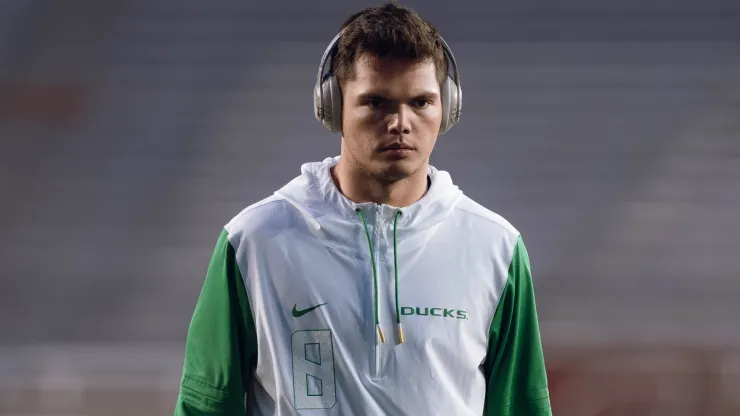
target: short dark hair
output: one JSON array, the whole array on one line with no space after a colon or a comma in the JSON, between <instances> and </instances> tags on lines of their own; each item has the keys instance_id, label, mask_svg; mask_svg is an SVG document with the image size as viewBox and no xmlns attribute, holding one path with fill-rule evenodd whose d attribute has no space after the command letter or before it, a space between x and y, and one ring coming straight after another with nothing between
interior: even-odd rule
<instances>
[{"instance_id":1,"label":"short dark hair","mask_svg":"<svg viewBox=\"0 0 740 416\"><path fill-rule=\"evenodd\" d=\"M354 65L357 59L366 53L382 59L407 59L413 62L422 62L431 60L435 66L438 83L442 85L447 76L448 64L441 42L439 41L437 29L413 10L394 1L379 6L366 8L350 16L341 27L344 31L338 42L337 49L332 61L334 73L340 86L344 86L346 82L354 79Z\"/></svg>"}]
</instances>

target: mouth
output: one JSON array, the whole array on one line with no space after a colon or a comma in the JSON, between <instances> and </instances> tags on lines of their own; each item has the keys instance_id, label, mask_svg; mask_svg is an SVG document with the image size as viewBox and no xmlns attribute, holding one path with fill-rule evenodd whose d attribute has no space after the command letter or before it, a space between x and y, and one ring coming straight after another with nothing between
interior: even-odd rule
<instances>
[{"instance_id":1,"label":"mouth","mask_svg":"<svg viewBox=\"0 0 740 416\"><path fill-rule=\"evenodd\" d=\"M379 148L379 152L384 158L388 158L392 160L400 160L405 159L411 156L415 149L411 146L401 143L395 143Z\"/></svg>"},{"instance_id":2,"label":"mouth","mask_svg":"<svg viewBox=\"0 0 740 416\"><path fill-rule=\"evenodd\" d=\"M407 151L411 151L415 149L411 146L403 143L393 143L393 144L379 148L380 153L381 152L390 152Z\"/></svg>"}]
</instances>

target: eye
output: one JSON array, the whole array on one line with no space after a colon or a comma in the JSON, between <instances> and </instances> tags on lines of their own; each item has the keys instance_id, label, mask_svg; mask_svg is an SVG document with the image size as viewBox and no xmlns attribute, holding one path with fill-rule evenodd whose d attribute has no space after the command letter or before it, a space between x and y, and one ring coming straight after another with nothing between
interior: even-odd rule
<instances>
[{"instance_id":1,"label":"eye","mask_svg":"<svg viewBox=\"0 0 740 416\"><path fill-rule=\"evenodd\" d=\"M430 104L431 104L431 100L425 99L417 99L413 101L413 105L416 107L421 108L423 108Z\"/></svg>"},{"instance_id":2,"label":"eye","mask_svg":"<svg viewBox=\"0 0 740 416\"><path fill-rule=\"evenodd\" d=\"M366 105L373 109L377 109L382 107L383 105L383 101L382 99L377 97L372 97L374 98L368 98L366 101Z\"/></svg>"}]
</instances>

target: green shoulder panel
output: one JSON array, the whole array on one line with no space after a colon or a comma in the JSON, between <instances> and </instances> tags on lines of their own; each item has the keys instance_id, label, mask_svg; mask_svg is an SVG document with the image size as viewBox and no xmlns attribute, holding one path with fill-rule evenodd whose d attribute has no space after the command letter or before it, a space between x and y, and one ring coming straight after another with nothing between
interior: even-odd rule
<instances>
[{"instance_id":1,"label":"green shoulder panel","mask_svg":"<svg viewBox=\"0 0 740 416\"><path fill-rule=\"evenodd\" d=\"M253 365L256 361L257 345L254 323L241 272L236 260L236 253L229 241L227 231L223 229L211 258L203 286L188 330L182 378L174 416L230 415L245 414L245 395L248 390Z\"/></svg>"},{"instance_id":2,"label":"green shoulder panel","mask_svg":"<svg viewBox=\"0 0 740 416\"><path fill-rule=\"evenodd\" d=\"M508 273L508 278L491 325L487 357L484 366L484 372L487 378L487 390L484 416L550 416L551 412L547 377L541 341L528 253L520 236L516 244Z\"/></svg>"}]
</instances>

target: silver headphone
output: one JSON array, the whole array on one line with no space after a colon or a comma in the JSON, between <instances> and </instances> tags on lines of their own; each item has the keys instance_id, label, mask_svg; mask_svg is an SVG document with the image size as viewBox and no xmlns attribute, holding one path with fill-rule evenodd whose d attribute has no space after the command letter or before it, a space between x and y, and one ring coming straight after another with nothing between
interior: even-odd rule
<instances>
[{"instance_id":1,"label":"silver headphone","mask_svg":"<svg viewBox=\"0 0 740 416\"><path fill-rule=\"evenodd\" d=\"M322 56L314 90L314 113L317 120L323 123L326 128L333 132L342 132L342 93L338 82L329 65L330 72L325 76L324 72L328 58L332 55L337 44L344 30L341 30L333 39ZM461 118L462 96L458 68L454 57L449 47L442 37L437 35L443 47L444 52L453 70L454 75L448 74L441 90L441 101L443 109L441 126L439 134L444 134Z\"/></svg>"}]
</instances>

